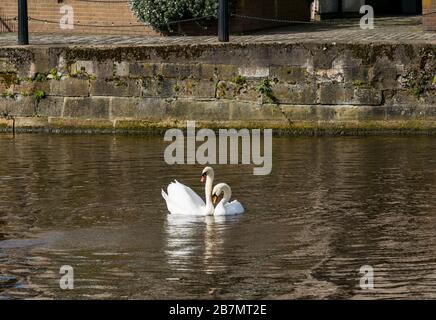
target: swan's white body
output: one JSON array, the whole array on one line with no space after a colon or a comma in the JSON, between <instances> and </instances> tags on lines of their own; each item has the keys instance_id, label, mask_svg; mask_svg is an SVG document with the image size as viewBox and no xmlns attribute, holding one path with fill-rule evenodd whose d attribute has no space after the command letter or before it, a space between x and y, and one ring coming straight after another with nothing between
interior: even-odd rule
<instances>
[{"instance_id":1,"label":"swan's white body","mask_svg":"<svg viewBox=\"0 0 436 320\"><path fill-rule=\"evenodd\" d=\"M215 186L212 192L213 195L220 196L221 193L224 193L222 200L216 205L214 212L214 216L234 215L241 214L245 211L242 205L239 201L235 200L231 202L227 202L231 199L231 190L230 186L224 183L220 183Z\"/></svg>"},{"instance_id":2,"label":"swan's white body","mask_svg":"<svg viewBox=\"0 0 436 320\"><path fill-rule=\"evenodd\" d=\"M212 187L214 176L213 168L208 167L203 170L203 174L207 174L205 186L205 193L206 203L189 187L176 181L169 184L166 194L162 189L162 195L166 202L168 210L171 214L178 215L212 215L214 211L211 196Z\"/></svg>"}]
</instances>

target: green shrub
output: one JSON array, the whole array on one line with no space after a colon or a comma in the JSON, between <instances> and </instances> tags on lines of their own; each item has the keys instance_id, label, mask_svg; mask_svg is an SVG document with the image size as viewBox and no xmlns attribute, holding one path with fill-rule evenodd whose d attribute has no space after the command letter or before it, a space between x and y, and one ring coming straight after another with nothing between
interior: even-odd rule
<instances>
[{"instance_id":1,"label":"green shrub","mask_svg":"<svg viewBox=\"0 0 436 320\"><path fill-rule=\"evenodd\" d=\"M129 4L131 9L134 13L142 22L147 23L155 30L163 32L170 32L172 29L170 22L186 19L203 17L204 16L217 16L218 6L218 0L129 0Z\"/></svg>"}]
</instances>

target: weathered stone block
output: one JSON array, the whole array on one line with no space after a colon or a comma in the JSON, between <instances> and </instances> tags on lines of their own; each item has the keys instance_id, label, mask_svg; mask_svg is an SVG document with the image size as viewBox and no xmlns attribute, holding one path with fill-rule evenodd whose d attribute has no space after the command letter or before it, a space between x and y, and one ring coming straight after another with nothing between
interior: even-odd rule
<instances>
[{"instance_id":1,"label":"weathered stone block","mask_svg":"<svg viewBox=\"0 0 436 320\"><path fill-rule=\"evenodd\" d=\"M319 90L319 103L328 105L341 104L339 103L345 104L349 104L351 91L349 88L345 87L345 85L336 83L321 83Z\"/></svg>"},{"instance_id":2,"label":"weathered stone block","mask_svg":"<svg viewBox=\"0 0 436 320\"><path fill-rule=\"evenodd\" d=\"M385 120L386 116L385 110L383 106L368 106L358 105L360 106L352 105L340 105L342 106L336 105L338 106L329 106L327 107L334 110L334 116L329 120L346 121L353 121L376 120Z\"/></svg>"},{"instance_id":3,"label":"weathered stone block","mask_svg":"<svg viewBox=\"0 0 436 320\"><path fill-rule=\"evenodd\" d=\"M243 84L237 84L233 82L229 81L220 81L216 86L216 97L220 99L237 100L245 101L262 102L262 96L256 89L257 82L253 80L248 80Z\"/></svg>"},{"instance_id":4,"label":"weathered stone block","mask_svg":"<svg viewBox=\"0 0 436 320\"><path fill-rule=\"evenodd\" d=\"M12 99L10 98L0 97L0 113L6 113L10 108L11 102L12 104Z\"/></svg>"},{"instance_id":5,"label":"weathered stone block","mask_svg":"<svg viewBox=\"0 0 436 320\"><path fill-rule=\"evenodd\" d=\"M370 82L370 69L367 67L361 66L363 67L344 68L343 70L344 82L356 86L368 85Z\"/></svg>"},{"instance_id":6,"label":"weathered stone block","mask_svg":"<svg viewBox=\"0 0 436 320\"><path fill-rule=\"evenodd\" d=\"M318 45L315 50L312 51L313 57L313 68L316 69L329 69L334 68L333 63L338 56L338 51L336 47L335 46L327 45Z\"/></svg>"},{"instance_id":7,"label":"weathered stone block","mask_svg":"<svg viewBox=\"0 0 436 320\"><path fill-rule=\"evenodd\" d=\"M15 128L19 130L34 129L39 129L48 128L48 119L45 117L16 117L15 120Z\"/></svg>"},{"instance_id":8,"label":"weathered stone block","mask_svg":"<svg viewBox=\"0 0 436 320\"><path fill-rule=\"evenodd\" d=\"M385 100L385 105L388 106L401 106L406 105L411 106L420 104L419 97L413 94L411 90L386 90L384 94Z\"/></svg>"},{"instance_id":9,"label":"weathered stone block","mask_svg":"<svg viewBox=\"0 0 436 320\"><path fill-rule=\"evenodd\" d=\"M285 116L290 122L295 121L311 121L318 120L316 109L318 107L311 105L281 105L280 107L282 111Z\"/></svg>"},{"instance_id":10,"label":"weathered stone block","mask_svg":"<svg viewBox=\"0 0 436 320\"><path fill-rule=\"evenodd\" d=\"M148 133L153 132L151 133L161 132L163 135L167 129L171 128L175 128L180 122L176 120L171 120L157 121L153 119L118 119L114 121L115 132L141 132Z\"/></svg>"},{"instance_id":11,"label":"weathered stone block","mask_svg":"<svg viewBox=\"0 0 436 320\"><path fill-rule=\"evenodd\" d=\"M91 119L69 118L61 118L51 117L48 118L49 126L50 130L54 132L82 132L86 133L91 132L112 132L114 129L114 124L111 120L99 119Z\"/></svg>"},{"instance_id":12,"label":"weathered stone block","mask_svg":"<svg viewBox=\"0 0 436 320\"><path fill-rule=\"evenodd\" d=\"M48 96L38 102L36 110L38 116L57 117L61 117L62 115L63 106L64 102L64 97L60 97Z\"/></svg>"},{"instance_id":13,"label":"weathered stone block","mask_svg":"<svg viewBox=\"0 0 436 320\"><path fill-rule=\"evenodd\" d=\"M162 120L165 116L166 110L166 106L169 103L164 100L159 98L125 98L113 97L111 101L111 116L113 119L126 118L142 119L142 118Z\"/></svg>"},{"instance_id":14,"label":"weathered stone block","mask_svg":"<svg viewBox=\"0 0 436 320\"><path fill-rule=\"evenodd\" d=\"M10 87L5 84L6 83L0 82L0 95L2 95L6 94L9 88Z\"/></svg>"},{"instance_id":15,"label":"weathered stone block","mask_svg":"<svg viewBox=\"0 0 436 320\"><path fill-rule=\"evenodd\" d=\"M106 97L94 97L78 98L74 98L66 97L64 103L64 110L63 117L82 118L97 118L95 119L109 118L109 110L110 98Z\"/></svg>"},{"instance_id":16,"label":"weathered stone block","mask_svg":"<svg viewBox=\"0 0 436 320\"><path fill-rule=\"evenodd\" d=\"M28 96L32 96L37 91L42 91L47 94L50 90L50 85L48 81L32 81L28 79L19 79L19 81L18 81L9 88L2 91L0 90L0 94L6 91L13 93L17 95ZM0 88L1 90L1 81L0 83Z\"/></svg>"},{"instance_id":17,"label":"weathered stone block","mask_svg":"<svg viewBox=\"0 0 436 320\"><path fill-rule=\"evenodd\" d=\"M91 95L100 96L141 96L142 86L142 81L139 79L114 79L113 81L103 80L92 80L90 83L90 91Z\"/></svg>"},{"instance_id":18,"label":"weathered stone block","mask_svg":"<svg viewBox=\"0 0 436 320\"><path fill-rule=\"evenodd\" d=\"M394 57L395 61L396 61L404 65L416 64L415 60L418 56L419 58L419 53L416 49L418 48L410 44L404 44L400 46L396 46L395 51Z\"/></svg>"},{"instance_id":19,"label":"weathered stone block","mask_svg":"<svg viewBox=\"0 0 436 320\"><path fill-rule=\"evenodd\" d=\"M129 62L125 61L117 62L118 61L114 62L114 76L117 77L128 77L130 73L129 69L130 67L130 66Z\"/></svg>"},{"instance_id":20,"label":"weathered stone block","mask_svg":"<svg viewBox=\"0 0 436 320\"><path fill-rule=\"evenodd\" d=\"M288 66L271 66L270 69L270 77L278 79L280 82L284 82L292 84L302 83L306 83L314 81L314 76L308 72L306 68L302 67Z\"/></svg>"},{"instance_id":21,"label":"weathered stone block","mask_svg":"<svg viewBox=\"0 0 436 320\"><path fill-rule=\"evenodd\" d=\"M39 73L43 73L48 71L46 70L50 70L52 66L50 62L50 52L49 54L50 49L46 47L41 47L43 48L35 48L32 50L33 56L33 60L31 66L31 72L32 74Z\"/></svg>"},{"instance_id":22,"label":"weathered stone block","mask_svg":"<svg viewBox=\"0 0 436 320\"><path fill-rule=\"evenodd\" d=\"M373 88L354 88L353 93L352 102L353 104L362 105L378 105L382 104L383 96L382 97L382 92Z\"/></svg>"},{"instance_id":23,"label":"weathered stone block","mask_svg":"<svg viewBox=\"0 0 436 320\"><path fill-rule=\"evenodd\" d=\"M184 80L180 80L175 83L173 89L174 95L181 97L186 97L207 98L214 98L215 96L216 86L214 81L206 80L197 80L189 78Z\"/></svg>"},{"instance_id":24,"label":"weathered stone block","mask_svg":"<svg viewBox=\"0 0 436 320\"><path fill-rule=\"evenodd\" d=\"M426 90L420 97L422 101L426 104L431 105L435 105L436 107L436 89L431 89L433 90ZM436 88L436 83L432 86L435 86Z\"/></svg>"},{"instance_id":25,"label":"weathered stone block","mask_svg":"<svg viewBox=\"0 0 436 320\"><path fill-rule=\"evenodd\" d=\"M90 61L78 60L70 66L70 73L73 74L81 73L85 73L89 75L95 75L94 65L92 61Z\"/></svg>"},{"instance_id":26,"label":"weathered stone block","mask_svg":"<svg viewBox=\"0 0 436 320\"><path fill-rule=\"evenodd\" d=\"M35 82L22 80L19 84L15 84L12 91L16 94L25 95L23 96L29 95L33 95L35 91L40 90L45 92L49 92L50 85L47 81L41 82Z\"/></svg>"},{"instance_id":27,"label":"weathered stone block","mask_svg":"<svg viewBox=\"0 0 436 320\"><path fill-rule=\"evenodd\" d=\"M374 120L381 120L385 119L385 110L379 106L366 106L344 105L319 105L315 106L311 105L283 105L281 108L287 119L292 122L293 121L351 121Z\"/></svg>"},{"instance_id":28,"label":"weathered stone block","mask_svg":"<svg viewBox=\"0 0 436 320\"><path fill-rule=\"evenodd\" d=\"M0 72L0 93L4 92L5 90L10 88L14 85L19 83L19 78L17 73L13 72Z\"/></svg>"},{"instance_id":29,"label":"weathered stone block","mask_svg":"<svg viewBox=\"0 0 436 320\"><path fill-rule=\"evenodd\" d=\"M414 105L436 105L436 90L426 90L419 95L415 88L410 88L405 90L387 90L384 92L385 100L385 104L389 106Z\"/></svg>"},{"instance_id":30,"label":"weathered stone block","mask_svg":"<svg viewBox=\"0 0 436 320\"><path fill-rule=\"evenodd\" d=\"M252 78L250 79L257 78L268 78L270 75L270 71L269 67L265 66L242 66L238 68L238 74L246 78Z\"/></svg>"},{"instance_id":31,"label":"weathered stone block","mask_svg":"<svg viewBox=\"0 0 436 320\"><path fill-rule=\"evenodd\" d=\"M162 65L162 69L161 74L166 78L182 78L180 79L188 78L192 78L196 79L200 78L200 65L198 64L187 64L163 63Z\"/></svg>"},{"instance_id":32,"label":"weathered stone block","mask_svg":"<svg viewBox=\"0 0 436 320\"><path fill-rule=\"evenodd\" d=\"M147 97L159 97L166 98L176 96L175 91L177 84L177 80L173 78L174 79L169 79L161 77L154 77L152 78L144 78L142 84L142 96Z\"/></svg>"},{"instance_id":33,"label":"weathered stone block","mask_svg":"<svg viewBox=\"0 0 436 320\"><path fill-rule=\"evenodd\" d=\"M204 63L206 64L201 64L200 71L202 80L203 79L209 79L230 80L234 78L238 75L238 66L234 65L214 64L210 64Z\"/></svg>"},{"instance_id":34,"label":"weathered stone block","mask_svg":"<svg viewBox=\"0 0 436 320\"><path fill-rule=\"evenodd\" d=\"M263 121L267 120L286 121L285 117L284 117L280 107L276 105L271 104L267 104L259 105L261 104L250 103L239 101L229 101L229 120L238 120L242 121L247 120L256 120Z\"/></svg>"},{"instance_id":35,"label":"weathered stone block","mask_svg":"<svg viewBox=\"0 0 436 320\"><path fill-rule=\"evenodd\" d=\"M403 105L401 106L389 106L385 107L386 113L386 120L436 120L436 106L426 105Z\"/></svg>"},{"instance_id":36,"label":"weathered stone block","mask_svg":"<svg viewBox=\"0 0 436 320\"><path fill-rule=\"evenodd\" d=\"M10 131L13 126L13 120L11 119L0 118L0 130L3 131L7 130L9 129ZM1 109L0 111L1 113Z\"/></svg>"},{"instance_id":37,"label":"weathered stone block","mask_svg":"<svg viewBox=\"0 0 436 320\"><path fill-rule=\"evenodd\" d=\"M0 98L0 112L4 112L12 116L32 116L36 115L36 102L34 98L29 96L27 97L21 96L17 96L14 98Z\"/></svg>"},{"instance_id":38,"label":"weathered stone block","mask_svg":"<svg viewBox=\"0 0 436 320\"><path fill-rule=\"evenodd\" d=\"M239 91L244 87L240 86L239 86L232 82L228 81L219 81L216 86L216 97L220 99L232 99L237 98L235 97L239 95Z\"/></svg>"},{"instance_id":39,"label":"weathered stone block","mask_svg":"<svg viewBox=\"0 0 436 320\"><path fill-rule=\"evenodd\" d=\"M319 91L319 103L326 105L341 105L345 104L356 105L380 105L383 99L381 91L372 88L358 87L354 87L338 83L321 83Z\"/></svg>"},{"instance_id":40,"label":"weathered stone block","mask_svg":"<svg viewBox=\"0 0 436 320\"><path fill-rule=\"evenodd\" d=\"M317 88L316 84L298 84L294 85L290 84L278 83L272 87L272 91L273 95L279 103L290 104L316 104L317 98Z\"/></svg>"},{"instance_id":41,"label":"weathered stone block","mask_svg":"<svg viewBox=\"0 0 436 320\"><path fill-rule=\"evenodd\" d=\"M229 120L229 103L227 102L217 100L215 101L198 101L191 99L177 99L170 104L167 108L166 116L169 118L175 118L181 120L205 120L212 121Z\"/></svg>"},{"instance_id":42,"label":"weathered stone block","mask_svg":"<svg viewBox=\"0 0 436 320\"><path fill-rule=\"evenodd\" d=\"M332 83L330 82L339 83L343 83L344 81L344 72L342 69L338 68L331 68L329 69L319 69L315 70L316 81L318 82L325 83L323 82Z\"/></svg>"},{"instance_id":43,"label":"weathered stone block","mask_svg":"<svg viewBox=\"0 0 436 320\"><path fill-rule=\"evenodd\" d=\"M17 73L18 70L17 69L15 65L9 59L1 58L0 61L0 73Z\"/></svg>"},{"instance_id":44,"label":"weathered stone block","mask_svg":"<svg viewBox=\"0 0 436 320\"><path fill-rule=\"evenodd\" d=\"M89 81L84 79L74 78L70 77L62 80L50 80L50 95L63 96L80 97L89 96Z\"/></svg>"},{"instance_id":45,"label":"weathered stone block","mask_svg":"<svg viewBox=\"0 0 436 320\"><path fill-rule=\"evenodd\" d=\"M113 61L111 60L108 60L104 61L94 61L93 64L93 68L95 76L99 79L109 79L113 78L114 72L114 68Z\"/></svg>"},{"instance_id":46,"label":"weathered stone block","mask_svg":"<svg viewBox=\"0 0 436 320\"><path fill-rule=\"evenodd\" d=\"M150 78L158 75L162 75L162 66L161 64L151 63L131 62L129 65L129 76L135 78L150 77Z\"/></svg>"},{"instance_id":47,"label":"weathered stone block","mask_svg":"<svg viewBox=\"0 0 436 320\"><path fill-rule=\"evenodd\" d=\"M289 59L286 63L287 65L303 67L309 67L309 66L313 67L314 63L313 57L310 51L310 50L307 49L301 46L295 45L292 49L290 54L288 55Z\"/></svg>"},{"instance_id":48,"label":"weathered stone block","mask_svg":"<svg viewBox=\"0 0 436 320\"><path fill-rule=\"evenodd\" d=\"M376 88L383 89L397 89L401 88L401 83L397 79L398 75L397 68L391 67L385 67L380 65L369 69L369 81L371 86Z\"/></svg>"}]
</instances>

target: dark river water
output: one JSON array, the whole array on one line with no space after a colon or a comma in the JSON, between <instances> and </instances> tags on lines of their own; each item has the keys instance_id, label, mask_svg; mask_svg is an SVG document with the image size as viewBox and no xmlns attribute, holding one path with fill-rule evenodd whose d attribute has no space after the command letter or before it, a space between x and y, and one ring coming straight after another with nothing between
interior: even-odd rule
<instances>
[{"instance_id":1,"label":"dark river water","mask_svg":"<svg viewBox=\"0 0 436 320\"><path fill-rule=\"evenodd\" d=\"M210 217L177 219L168 214L160 192L173 178L188 185L204 196L199 180L201 165L167 165L163 158L166 143L162 137L26 135L1 134L0 139L0 299L39 298L72 299L135 299L206 298L221 299L260 298L279 299L308 298L325 299L436 298L436 137L365 137L273 138L273 170L270 176L254 176L250 165L214 165L216 182L227 182L232 186L233 194L247 209L244 215L227 219ZM74 268L74 290L62 290L59 285L60 269L64 264ZM374 271L374 290L363 290L360 286L360 267L370 265Z\"/></svg>"}]
</instances>

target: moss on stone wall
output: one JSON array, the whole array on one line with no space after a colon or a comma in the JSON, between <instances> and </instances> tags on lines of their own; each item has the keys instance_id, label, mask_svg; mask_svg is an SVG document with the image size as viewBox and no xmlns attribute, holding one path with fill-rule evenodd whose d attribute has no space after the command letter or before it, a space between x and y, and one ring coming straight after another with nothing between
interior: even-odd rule
<instances>
[{"instance_id":1,"label":"moss on stone wall","mask_svg":"<svg viewBox=\"0 0 436 320\"><path fill-rule=\"evenodd\" d=\"M371 132L433 132L436 125L435 46L416 44L324 44L320 43L290 44L267 43L225 44L137 46L88 46L49 48L0 48L0 57L9 59L6 65L14 70L0 70L0 90L7 95L0 99L0 111L6 110L15 116L51 117L47 124L41 123L42 129L57 132L161 132L171 126L184 127L186 119L195 120L212 128L229 127L268 127L290 134L345 134Z\"/></svg>"}]
</instances>

